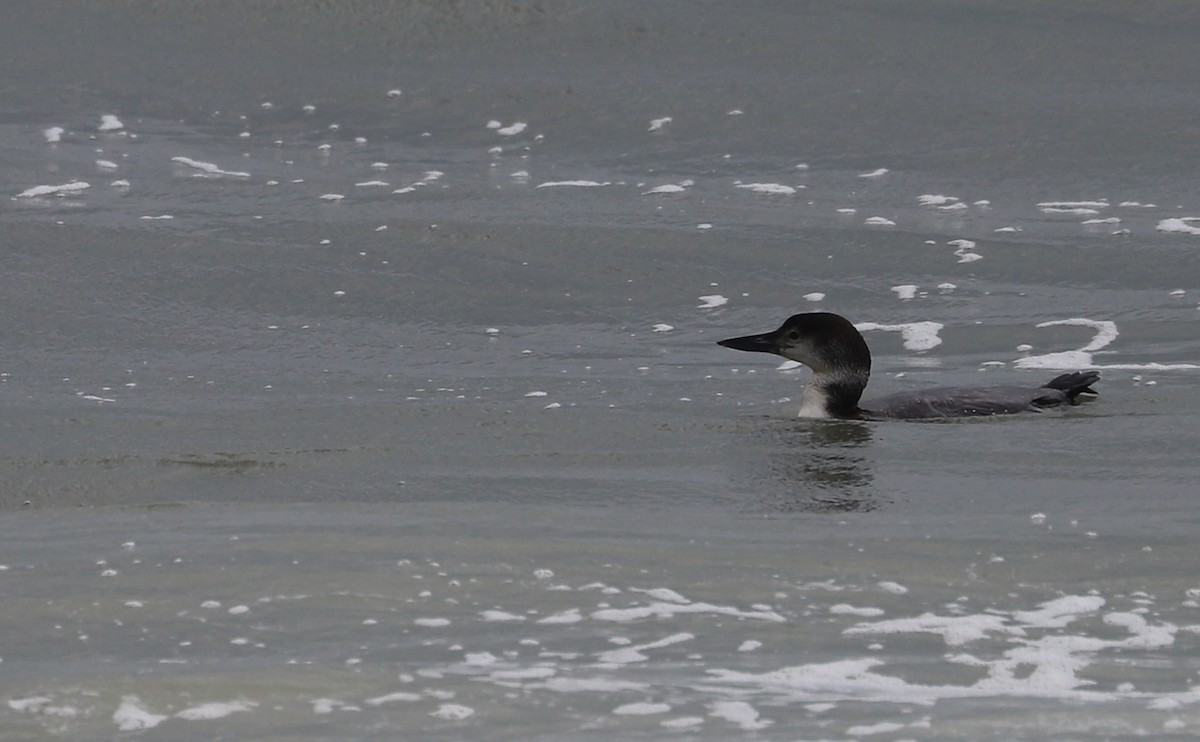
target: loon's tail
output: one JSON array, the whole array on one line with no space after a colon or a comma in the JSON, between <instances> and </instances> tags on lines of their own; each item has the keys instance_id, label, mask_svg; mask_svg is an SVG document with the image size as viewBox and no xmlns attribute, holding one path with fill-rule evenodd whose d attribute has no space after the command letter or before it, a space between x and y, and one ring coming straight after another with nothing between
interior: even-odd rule
<instances>
[{"instance_id":1,"label":"loon's tail","mask_svg":"<svg viewBox=\"0 0 1200 742\"><path fill-rule=\"evenodd\" d=\"M1088 371L1067 373L1059 376L1048 382L1042 387L1061 391L1066 394L1070 404L1078 404L1077 397L1082 394L1095 395L1099 394L1089 386L1101 378L1098 371Z\"/></svg>"}]
</instances>

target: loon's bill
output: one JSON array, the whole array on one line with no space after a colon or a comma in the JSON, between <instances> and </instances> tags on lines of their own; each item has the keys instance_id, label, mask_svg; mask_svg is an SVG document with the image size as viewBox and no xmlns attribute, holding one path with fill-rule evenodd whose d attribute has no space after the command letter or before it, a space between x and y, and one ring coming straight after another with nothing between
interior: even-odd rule
<instances>
[{"instance_id":1,"label":"loon's bill","mask_svg":"<svg viewBox=\"0 0 1200 742\"><path fill-rule=\"evenodd\" d=\"M919 419L1013 414L1077 404L1081 394L1096 395L1091 385L1099 379L1099 373L1092 370L1062 374L1041 386L942 387L893 394L871 400L864 407L858 404L870 377L871 355L865 340L852 323L837 314L818 312L793 315L775 331L717 341L719 345L741 351L773 353L808 366L814 373L801 398L800 417L817 418L868 419Z\"/></svg>"}]
</instances>

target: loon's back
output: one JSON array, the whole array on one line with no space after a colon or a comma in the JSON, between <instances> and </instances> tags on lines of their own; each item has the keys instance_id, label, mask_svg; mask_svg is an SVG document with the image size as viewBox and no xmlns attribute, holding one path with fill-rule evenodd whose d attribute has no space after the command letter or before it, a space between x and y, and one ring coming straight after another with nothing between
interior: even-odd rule
<instances>
[{"instance_id":1,"label":"loon's back","mask_svg":"<svg viewBox=\"0 0 1200 742\"><path fill-rule=\"evenodd\" d=\"M893 394L871 400L859 410L863 417L870 419L922 419L1012 414L1076 404L1079 394L1097 394L1089 386L1100 378L1097 371L1064 373L1041 387L1005 386L971 387L942 387Z\"/></svg>"}]
</instances>

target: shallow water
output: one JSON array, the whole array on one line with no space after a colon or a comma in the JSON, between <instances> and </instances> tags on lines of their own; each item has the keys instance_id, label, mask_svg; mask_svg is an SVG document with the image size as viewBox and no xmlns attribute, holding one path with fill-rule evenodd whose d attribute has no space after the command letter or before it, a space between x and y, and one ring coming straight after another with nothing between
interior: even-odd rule
<instances>
[{"instance_id":1,"label":"shallow water","mask_svg":"<svg viewBox=\"0 0 1200 742\"><path fill-rule=\"evenodd\" d=\"M76 738L145 730L174 739L309 737L393 738L398 731L436 738L599 736L657 738L671 730L707 739L756 730L766 737L895 735L928 738L1039 738L1050 728L1106 738L1179 733L1194 725L1198 590L1194 586L1192 539L1098 534L1073 521L994 515L992 527L1006 536L972 536L972 526L944 514L896 524L871 515L813 520L728 514L720 519L664 510L652 521L597 507L425 503L420 506L215 506L115 511L43 511L6 518L3 542L21 558L6 563L5 636L22 638L5 651L6 728L11 735L54 734Z\"/></svg>"},{"instance_id":2,"label":"shallow water","mask_svg":"<svg viewBox=\"0 0 1200 742\"><path fill-rule=\"evenodd\" d=\"M342 2L279 13L207 6L36 3L0 31L13 62L0 113L3 337L0 578L7 600L0 652L0 736L227 738L729 738L1101 738L1194 736L1200 599L1195 554L1200 197L1190 164L1197 13L1188 4L1031 6L999 13L989 3L807 6L551 3L429 8ZM868 395L933 385L1041 383L1065 368L1100 368L1099 399L1059 414L912 424L808 422L792 418L807 371L715 346L716 339L772 329L791 312L833 310L861 323L876 360Z\"/></svg>"}]
</instances>

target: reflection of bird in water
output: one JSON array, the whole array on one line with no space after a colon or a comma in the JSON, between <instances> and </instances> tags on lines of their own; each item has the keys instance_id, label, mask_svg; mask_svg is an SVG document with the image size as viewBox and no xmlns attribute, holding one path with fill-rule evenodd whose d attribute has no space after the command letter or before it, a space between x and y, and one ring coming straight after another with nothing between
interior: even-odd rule
<instances>
[{"instance_id":1,"label":"reflection of bird in water","mask_svg":"<svg viewBox=\"0 0 1200 742\"><path fill-rule=\"evenodd\" d=\"M877 509L884 504L873 487L873 476L867 457L859 450L871 441L871 426L859 421L837 421L816 425L777 421L782 424L759 429L753 455L744 450L739 452L739 460L750 465L749 470L765 506L777 512L864 512Z\"/></svg>"},{"instance_id":2,"label":"reflection of bird in water","mask_svg":"<svg viewBox=\"0 0 1200 742\"><path fill-rule=\"evenodd\" d=\"M773 332L720 340L719 344L736 350L774 353L808 366L813 372L812 379L801 396L800 417L855 419L922 419L1008 414L1074 405L1081 394L1096 394L1089 386L1099 379L1099 372L1088 371L1063 374L1039 387L1018 386L944 387L898 393L873 399L864 408L858 405L870 375L871 357L867 343L854 325L841 316L830 313L803 313L792 316Z\"/></svg>"}]
</instances>

